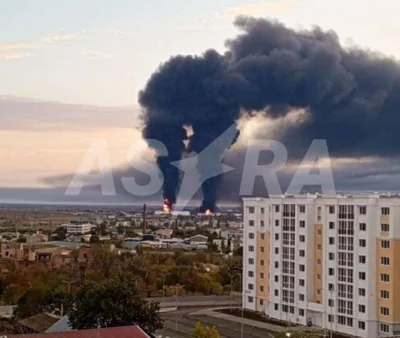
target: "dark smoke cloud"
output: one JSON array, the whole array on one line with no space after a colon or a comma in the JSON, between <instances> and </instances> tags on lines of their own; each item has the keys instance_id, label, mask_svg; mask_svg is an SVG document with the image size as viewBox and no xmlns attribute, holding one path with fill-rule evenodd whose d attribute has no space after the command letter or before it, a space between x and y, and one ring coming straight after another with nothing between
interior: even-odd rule
<instances>
[{"instance_id":1,"label":"dark smoke cloud","mask_svg":"<svg viewBox=\"0 0 400 338\"><path fill-rule=\"evenodd\" d=\"M244 114L262 113L272 119L285 116L294 109L305 109L307 118L302 122L283 129L279 137L290 150L308 147L313 139L326 139L332 156L387 156L398 155L400 135L397 130L400 120L397 108L400 104L400 66L397 61L365 50L344 48L340 44L336 33L332 31L325 32L318 28L308 31L295 31L279 23L261 19L241 17L234 21L241 33L233 39L226 42L227 51L223 56L211 49L200 56L176 56L165 63L152 75L145 88L140 94L140 102L144 109L144 137L158 139L168 147L169 155L157 160L165 177L164 196L174 201L179 182L179 171L168 163L180 159L184 152L199 152ZM207 201L207 190L215 191L218 179L202 185L206 205L213 205L214 201ZM192 126L194 133L189 140L189 146L185 148L184 141L187 137L184 125Z\"/></svg>"}]
</instances>

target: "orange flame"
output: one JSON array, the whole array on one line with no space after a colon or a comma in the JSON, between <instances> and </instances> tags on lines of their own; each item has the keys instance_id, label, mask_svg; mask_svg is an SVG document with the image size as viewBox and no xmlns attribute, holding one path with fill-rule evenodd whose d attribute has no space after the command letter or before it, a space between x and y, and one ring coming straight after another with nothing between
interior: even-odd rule
<instances>
[{"instance_id":1,"label":"orange flame","mask_svg":"<svg viewBox=\"0 0 400 338\"><path fill-rule=\"evenodd\" d=\"M163 207L163 211L164 213L168 213L168 215L171 211L171 205L168 199L165 199L164 202Z\"/></svg>"},{"instance_id":2,"label":"orange flame","mask_svg":"<svg viewBox=\"0 0 400 338\"><path fill-rule=\"evenodd\" d=\"M205 212L206 217L207 216L211 216L212 214L212 213L208 208Z\"/></svg>"}]
</instances>

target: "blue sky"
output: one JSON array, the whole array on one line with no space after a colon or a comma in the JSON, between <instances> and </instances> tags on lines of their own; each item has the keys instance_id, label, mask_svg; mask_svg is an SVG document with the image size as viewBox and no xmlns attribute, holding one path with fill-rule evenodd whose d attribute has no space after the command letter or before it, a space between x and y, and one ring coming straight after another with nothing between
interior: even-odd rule
<instances>
[{"instance_id":1,"label":"blue sky","mask_svg":"<svg viewBox=\"0 0 400 338\"><path fill-rule=\"evenodd\" d=\"M94 138L108 141L113 164L118 165L126 161L127 149L132 142L140 142L140 133L137 129L137 94L151 74L159 65L174 54L199 54L212 47L223 53L225 40L235 36L237 32L232 23L236 16L242 14L275 19L297 29L306 28L316 25L336 31L345 45L358 44L400 58L400 26L398 19L400 4L398 0L218 0L148 0L144 1L126 0L0 0L0 164L0 187L38 187L41 177L74 172ZM114 107L104 111L105 106ZM42 101L56 102L51 104Z\"/></svg>"}]
</instances>

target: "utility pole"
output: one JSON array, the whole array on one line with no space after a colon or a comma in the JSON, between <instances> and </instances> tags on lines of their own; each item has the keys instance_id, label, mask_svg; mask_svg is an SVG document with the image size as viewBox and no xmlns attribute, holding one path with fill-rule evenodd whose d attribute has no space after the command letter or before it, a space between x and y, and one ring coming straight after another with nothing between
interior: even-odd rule
<instances>
[{"instance_id":1,"label":"utility pole","mask_svg":"<svg viewBox=\"0 0 400 338\"><path fill-rule=\"evenodd\" d=\"M145 203L143 206L143 235L145 235L147 231L146 220L146 211L147 207Z\"/></svg>"}]
</instances>

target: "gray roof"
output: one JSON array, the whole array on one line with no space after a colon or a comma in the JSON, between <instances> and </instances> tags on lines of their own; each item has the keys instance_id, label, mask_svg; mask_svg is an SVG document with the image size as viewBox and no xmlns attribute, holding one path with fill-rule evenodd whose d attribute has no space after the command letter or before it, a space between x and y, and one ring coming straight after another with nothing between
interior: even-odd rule
<instances>
[{"instance_id":1,"label":"gray roof","mask_svg":"<svg viewBox=\"0 0 400 338\"><path fill-rule=\"evenodd\" d=\"M62 332L73 331L72 327L69 324L69 317L67 316L63 316L55 323L44 332L47 333L51 333Z\"/></svg>"}]
</instances>

